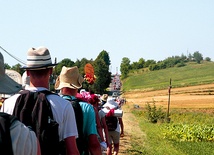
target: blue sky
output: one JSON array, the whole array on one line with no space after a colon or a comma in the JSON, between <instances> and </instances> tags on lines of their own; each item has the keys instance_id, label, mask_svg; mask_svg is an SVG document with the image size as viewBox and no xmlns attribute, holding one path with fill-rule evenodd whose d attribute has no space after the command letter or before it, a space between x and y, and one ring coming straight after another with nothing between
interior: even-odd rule
<instances>
[{"instance_id":1,"label":"blue sky","mask_svg":"<svg viewBox=\"0 0 214 155\"><path fill-rule=\"evenodd\" d=\"M192 54L196 51L202 52L203 57L209 57L214 61L214 0L131 0L81 0L77 1L71 0L15 0L11 1L0 1L0 46L12 54L26 62L26 52L31 47L46 46L51 51L52 62L56 56L58 61L67 58L74 60L85 58L94 60L102 50L106 50L109 54L111 62L110 72L114 73L119 72L119 68L123 57L128 57L131 62L138 61L141 57L146 60L151 59L158 61L166 58L172 56L191 53ZM5 62L12 66L19 62L1 50L5 58Z\"/></svg>"}]
</instances>

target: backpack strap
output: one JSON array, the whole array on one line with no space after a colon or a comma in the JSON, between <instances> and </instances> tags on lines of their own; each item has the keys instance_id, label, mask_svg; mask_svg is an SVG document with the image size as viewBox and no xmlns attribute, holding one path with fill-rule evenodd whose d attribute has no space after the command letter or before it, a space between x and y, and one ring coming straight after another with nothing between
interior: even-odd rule
<instances>
[{"instance_id":1,"label":"backpack strap","mask_svg":"<svg viewBox=\"0 0 214 155\"><path fill-rule=\"evenodd\" d=\"M10 127L12 123L18 120L15 116L10 115L6 113L0 112L0 151L2 155L13 155L12 143L11 138L10 131Z\"/></svg>"},{"instance_id":2,"label":"backpack strap","mask_svg":"<svg viewBox=\"0 0 214 155\"><path fill-rule=\"evenodd\" d=\"M83 131L83 114L82 109L79 103L81 101L76 98L68 95L62 95L62 99L63 98L71 102L72 106L74 110L76 121L76 123L78 131L78 138L76 140L77 146L80 153L81 154L83 154L83 151L85 155L87 155L88 151L87 150L87 138L85 138Z\"/></svg>"}]
</instances>

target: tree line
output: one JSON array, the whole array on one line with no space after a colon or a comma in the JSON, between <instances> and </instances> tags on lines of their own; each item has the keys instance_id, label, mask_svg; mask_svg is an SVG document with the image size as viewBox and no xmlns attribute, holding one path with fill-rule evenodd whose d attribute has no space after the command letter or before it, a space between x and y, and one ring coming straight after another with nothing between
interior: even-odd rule
<instances>
[{"instance_id":1,"label":"tree line","mask_svg":"<svg viewBox=\"0 0 214 155\"><path fill-rule=\"evenodd\" d=\"M70 67L76 66L79 68L80 74L84 77L85 74L84 69L85 65L88 63L92 64L92 65L94 69L94 73L96 77L95 83L94 84L90 84L85 81L84 80L82 89L90 90L94 92L94 93L101 94L106 93L109 86L111 82L111 72L109 72L109 67L111 64L110 58L108 52L104 50L102 51L101 51L95 60L91 59L89 60L85 58L80 59L82 60L77 59L75 62L68 58L64 58L62 61L58 62L58 64L54 69L53 74L50 78L51 90L54 90L54 86L55 80L60 73L63 66ZM23 75L24 71L21 67L23 66L20 64L19 63L11 67L11 66L6 63L5 64L5 69L9 69L14 70ZM56 63L56 58L55 61Z\"/></svg>"},{"instance_id":2,"label":"tree line","mask_svg":"<svg viewBox=\"0 0 214 155\"><path fill-rule=\"evenodd\" d=\"M198 51L197 51L192 54L190 52L188 56L186 56L183 54L180 55L182 56L175 56L169 57L161 61L149 60L146 61L145 59L141 58L140 58L138 62L135 62L131 63L130 59L126 57L122 58L122 61L120 67L121 75L122 79L126 78L127 77L129 72L133 70L141 69L146 68L150 70L151 71L163 69L171 67L180 67L185 66L187 62L193 61L199 64L203 61L201 60L210 61L211 61L211 58L207 57L204 59L202 54Z\"/></svg>"}]
</instances>

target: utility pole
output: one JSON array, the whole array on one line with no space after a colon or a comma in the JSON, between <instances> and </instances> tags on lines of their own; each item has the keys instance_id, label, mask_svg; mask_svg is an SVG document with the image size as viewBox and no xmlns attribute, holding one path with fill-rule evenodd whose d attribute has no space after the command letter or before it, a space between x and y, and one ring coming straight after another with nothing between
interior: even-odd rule
<instances>
[{"instance_id":1,"label":"utility pole","mask_svg":"<svg viewBox=\"0 0 214 155\"><path fill-rule=\"evenodd\" d=\"M171 88L172 88L171 83L171 77L170 79L170 84L168 88L168 103L167 114L166 121L169 123L170 122L169 113L170 102Z\"/></svg>"}]
</instances>

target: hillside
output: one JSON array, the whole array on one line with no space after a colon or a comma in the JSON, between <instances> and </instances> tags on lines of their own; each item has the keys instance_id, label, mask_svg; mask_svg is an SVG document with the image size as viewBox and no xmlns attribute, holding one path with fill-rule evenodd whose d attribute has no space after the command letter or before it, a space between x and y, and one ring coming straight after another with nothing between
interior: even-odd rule
<instances>
[{"instance_id":1,"label":"hillside","mask_svg":"<svg viewBox=\"0 0 214 155\"><path fill-rule=\"evenodd\" d=\"M169 81L172 80L172 87L174 88L190 86L206 84L211 84L214 80L214 62L205 62L201 64L192 63L188 63L185 67L176 67L160 70L155 71L141 70L133 71L133 72L129 74L128 78L127 78L122 81L123 85L122 88L123 92L134 91L143 91L143 92L147 91L156 90L167 89L170 84Z\"/></svg>"}]
</instances>

